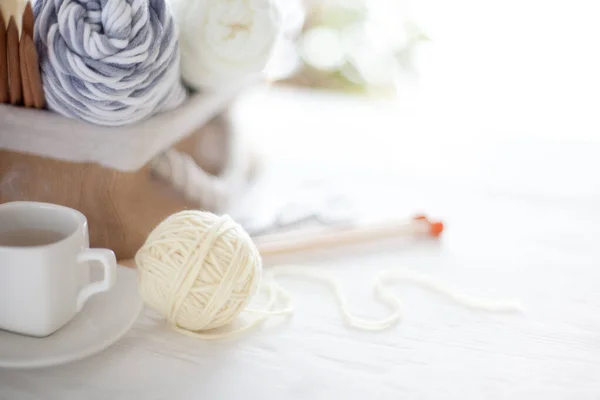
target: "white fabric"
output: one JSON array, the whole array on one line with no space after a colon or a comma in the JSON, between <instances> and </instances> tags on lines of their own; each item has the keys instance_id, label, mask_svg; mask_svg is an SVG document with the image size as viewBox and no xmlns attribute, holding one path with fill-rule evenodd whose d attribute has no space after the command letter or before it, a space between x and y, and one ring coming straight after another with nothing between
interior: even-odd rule
<instances>
[{"instance_id":1,"label":"white fabric","mask_svg":"<svg viewBox=\"0 0 600 400\"><path fill-rule=\"evenodd\" d=\"M183 138L199 128L227 106L249 83L246 81L214 93L195 94L177 109L163 113L140 123L122 127L103 127L65 118L55 113L0 105L0 148L74 162L92 162L123 171L136 171Z\"/></svg>"}]
</instances>

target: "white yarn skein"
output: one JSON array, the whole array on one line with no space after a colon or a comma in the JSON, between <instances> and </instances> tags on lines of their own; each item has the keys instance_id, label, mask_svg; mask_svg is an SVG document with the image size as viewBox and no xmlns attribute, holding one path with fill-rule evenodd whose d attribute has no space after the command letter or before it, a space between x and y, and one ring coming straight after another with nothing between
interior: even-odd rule
<instances>
[{"instance_id":1,"label":"white yarn skein","mask_svg":"<svg viewBox=\"0 0 600 400\"><path fill-rule=\"evenodd\" d=\"M224 333L209 333L205 332L230 324L245 309L259 286L262 264L258 251L248 234L228 216L219 217L211 213L198 211L184 211L170 216L156 227L136 255L140 294L146 304L163 315L176 330L186 334L209 339L235 335L251 328L272 315L283 315L291 313L290 305L278 310L274 308L281 294L280 288L275 284L263 286L270 299L263 310L247 310L258 315L256 319L244 327Z\"/></svg>"},{"instance_id":2,"label":"white yarn skein","mask_svg":"<svg viewBox=\"0 0 600 400\"><path fill-rule=\"evenodd\" d=\"M229 85L233 82L238 82L260 76L271 57L276 43L281 32L281 16L273 0L170 0L174 15L180 34L179 38L181 53L181 74L185 83L194 89L214 89Z\"/></svg>"}]
</instances>

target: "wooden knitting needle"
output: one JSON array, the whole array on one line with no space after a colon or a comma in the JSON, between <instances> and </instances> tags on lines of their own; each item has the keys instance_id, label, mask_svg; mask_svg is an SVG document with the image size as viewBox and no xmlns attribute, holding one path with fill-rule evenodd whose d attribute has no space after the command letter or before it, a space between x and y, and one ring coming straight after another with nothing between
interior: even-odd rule
<instances>
[{"instance_id":1,"label":"wooden knitting needle","mask_svg":"<svg viewBox=\"0 0 600 400\"><path fill-rule=\"evenodd\" d=\"M397 237L420 236L437 238L443 233L444 227L443 223L439 221L433 221L423 215L418 215L407 221L395 222L371 226L328 230L324 232L301 236L289 236L277 234L267 235L253 239L261 256L276 256L327 248L332 248L337 246L354 244ZM135 259L120 260L118 264L132 268L136 268Z\"/></svg>"},{"instance_id":2,"label":"wooden knitting needle","mask_svg":"<svg viewBox=\"0 0 600 400\"><path fill-rule=\"evenodd\" d=\"M20 70L22 86L22 90L23 104L26 107L33 107L33 95L31 89L30 81L28 75L26 61L26 50L25 37L22 33L19 45L19 54Z\"/></svg>"},{"instance_id":3,"label":"wooden knitting needle","mask_svg":"<svg viewBox=\"0 0 600 400\"><path fill-rule=\"evenodd\" d=\"M255 242L262 257L287 254L361 243L395 237L408 236L423 236L436 237L440 236L444 228L443 223L438 221L431 221L425 216L417 216L409 221L391 223L362 227L343 229L333 229L325 232L302 236L283 238L276 234L256 238Z\"/></svg>"},{"instance_id":4,"label":"wooden knitting needle","mask_svg":"<svg viewBox=\"0 0 600 400\"><path fill-rule=\"evenodd\" d=\"M22 82L23 98L24 107L30 107L34 106L32 83L28 72L29 68L27 64L27 37L32 38L33 36L33 28L34 20L32 8L29 1L22 15L20 43L19 44L20 70Z\"/></svg>"},{"instance_id":5,"label":"wooden knitting needle","mask_svg":"<svg viewBox=\"0 0 600 400\"><path fill-rule=\"evenodd\" d=\"M21 27L22 31L22 35L27 35L33 39L34 31L34 16L31 3L32 2L28 1L24 9L22 17L22 25Z\"/></svg>"},{"instance_id":6,"label":"wooden knitting needle","mask_svg":"<svg viewBox=\"0 0 600 400\"><path fill-rule=\"evenodd\" d=\"M36 48L31 37L25 35L24 39L25 45L24 44L27 70L27 75L29 80L33 103L33 107L37 109L43 109L45 106L45 100L42 83L39 66L39 61Z\"/></svg>"},{"instance_id":7,"label":"wooden knitting needle","mask_svg":"<svg viewBox=\"0 0 600 400\"><path fill-rule=\"evenodd\" d=\"M29 104L37 109L41 109L45 107L45 100L40 71L39 60L36 48L33 41L34 33L34 16L31 4L28 0L23 15L21 44L23 50L20 57L24 60L25 70L22 73L25 91L25 82L27 82L27 88L31 97Z\"/></svg>"},{"instance_id":8,"label":"wooden knitting needle","mask_svg":"<svg viewBox=\"0 0 600 400\"><path fill-rule=\"evenodd\" d=\"M14 105L19 105L22 101L22 86L20 69L19 44L19 33L15 17L11 14L7 29L7 51L8 65L9 83L10 103Z\"/></svg>"},{"instance_id":9,"label":"wooden knitting needle","mask_svg":"<svg viewBox=\"0 0 600 400\"><path fill-rule=\"evenodd\" d=\"M7 49L6 25L3 12L0 7L0 104L9 103L10 98L9 89L8 72Z\"/></svg>"}]
</instances>

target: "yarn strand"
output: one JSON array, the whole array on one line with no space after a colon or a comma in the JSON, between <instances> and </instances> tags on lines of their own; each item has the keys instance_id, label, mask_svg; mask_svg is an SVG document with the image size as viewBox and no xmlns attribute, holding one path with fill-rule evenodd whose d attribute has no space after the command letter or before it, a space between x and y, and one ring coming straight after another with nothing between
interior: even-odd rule
<instances>
[{"instance_id":1,"label":"yarn strand","mask_svg":"<svg viewBox=\"0 0 600 400\"><path fill-rule=\"evenodd\" d=\"M375 331L384 330L398 323L402 316L402 302L385 285L401 281L405 281L427 289L435 293L443 295L453 300L461 306L473 309L495 313L506 312L510 313L523 311L519 302L515 300L500 299L496 300L477 298L464 294L460 290L430 276L408 269L402 269L382 272L377 276L373 285L373 289L380 302L386 305L391 312L388 316L380 319L370 319L359 317L351 312L345 295L338 279L318 269L295 266L278 266L272 271L274 277L281 276L308 278L323 283L330 289L338 304L340 311L348 325L358 329Z\"/></svg>"},{"instance_id":2,"label":"yarn strand","mask_svg":"<svg viewBox=\"0 0 600 400\"><path fill-rule=\"evenodd\" d=\"M510 299L486 299L473 297L463 293L458 289L428 275L409 269L402 269L382 272L375 278L373 289L379 300L389 308L390 312L388 316L379 319L359 317L350 311L346 297L338 279L329 274L316 269L299 266L278 266L271 269L266 279L261 285L260 290L268 294L268 302L261 308L249 308L244 311L255 316L252 321L239 328L222 332L198 331L191 331L175 326L175 330L188 336L209 340L222 339L236 337L255 328L272 317L283 317L292 315L294 311L291 295L277 281L277 277L294 277L305 278L325 284L332 293L344 319L349 326L363 331L383 331L399 323L402 317L402 302L389 289L386 284L391 284L399 282L408 282L449 298L464 307L494 313L520 313L524 311L518 301ZM281 301L285 306L277 309L277 303Z\"/></svg>"},{"instance_id":3,"label":"yarn strand","mask_svg":"<svg viewBox=\"0 0 600 400\"><path fill-rule=\"evenodd\" d=\"M463 307L478 310L496 313L505 313L522 312L524 311L519 301L512 299L488 299L475 297L465 294L462 291L428 275L415 271L407 269L382 272L376 280L375 285L375 290L381 297L393 297L383 284L388 283L393 283L401 281L406 281L451 299Z\"/></svg>"}]
</instances>

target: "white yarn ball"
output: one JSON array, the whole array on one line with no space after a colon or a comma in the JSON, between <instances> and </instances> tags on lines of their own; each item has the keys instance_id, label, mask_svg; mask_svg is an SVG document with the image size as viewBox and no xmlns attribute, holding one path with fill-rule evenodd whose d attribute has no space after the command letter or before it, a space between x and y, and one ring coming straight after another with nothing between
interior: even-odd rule
<instances>
[{"instance_id":1,"label":"white yarn ball","mask_svg":"<svg viewBox=\"0 0 600 400\"><path fill-rule=\"evenodd\" d=\"M178 26L180 35L179 40L181 52L181 74L185 83L195 89L210 89L222 87L241 80L260 75L271 57L281 30L281 16L273 0L170 0L175 20Z\"/></svg>"},{"instance_id":2,"label":"white yarn ball","mask_svg":"<svg viewBox=\"0 0 600 400\"><path fill-rule=\"evenodd\" d=\"M173 325L188 331L203 331L225 326L234 320L245 308L256 291L260 280L262 262L258 250L245 230L228 216L217 216L211 213L199 211L184 211L172 215L162 222L153 230L140 250L135 254L139 277L139 289L143 300L151 308L162 314Z\"/></svg>"}]
</instances>

